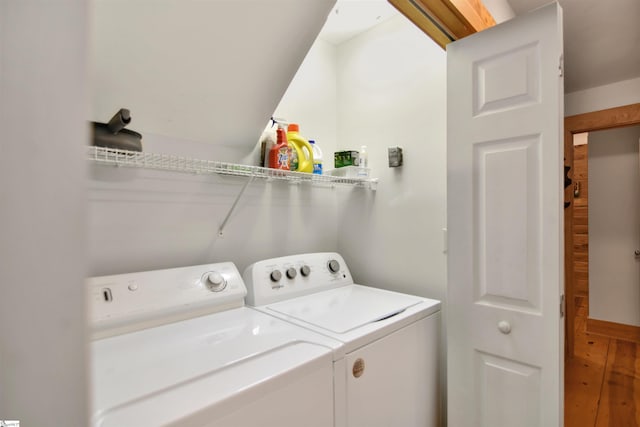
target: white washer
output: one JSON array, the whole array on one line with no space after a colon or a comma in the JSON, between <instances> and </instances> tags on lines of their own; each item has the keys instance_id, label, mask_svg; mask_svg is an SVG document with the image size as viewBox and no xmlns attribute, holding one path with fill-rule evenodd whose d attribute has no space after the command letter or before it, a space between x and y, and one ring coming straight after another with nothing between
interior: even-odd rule
<instances>
[{"instance_id":1,"label":"white washer","mask_svg":"<svg viewBox=\"0 0 640 427\"><path fill-rule=\"evenodd\" d=\"M97 277L88 280L92 324L91 365L93 426L107 427L184 426L196 427L305 426L327 427L334 424L333 349L340 345L333 340L243 306L246 287L232 262L139 273Z\"/></svg>"},{"instance_id":2,"label":"white washer","mask_svg":"<svg viewBox=\"0 0 640 427\"><path fill-rule=\"evenodd\" d=\"M440 419L439 374L438 367L438 342L440 323L440 301L354 284L344 259L338 253L313 253L265 260L253 264L245 270L243 277L248 288L247 304L254 306L261 311L342 342L342 346L334 351L336 399L336 427L438 426Z\"/></svg>"}]
</instances>

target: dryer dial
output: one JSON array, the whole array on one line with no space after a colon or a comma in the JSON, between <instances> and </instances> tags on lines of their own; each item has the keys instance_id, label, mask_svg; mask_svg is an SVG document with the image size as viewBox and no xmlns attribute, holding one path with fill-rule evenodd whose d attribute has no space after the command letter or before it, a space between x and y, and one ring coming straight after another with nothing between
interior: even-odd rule
<instances>
[{"instance_id":1,"label":"dryer dial","mask_svg":"<svg viewBox=\"0 0 640 427\"><path fill-rule=\"evenodd\" d=\"M292 279L294 279L295 278L297 274L297 270L295 268L291 267L286 270L286 274L287 278Z\"/></svg>"},{"instance_id":2,"label":"dryer dial","mask_svg":"<svg viewBox=\"0 0 640 427\"><path fill-rule=\"evenodd\" d=\"M223 276L219 272L215 271L212 271L205 274L206 280L204 281L207 287L213 292L219 292L225 289L227 285L227 283Z\"/></svg>"},{"instance_id":3,"label":"dryer dial","mask_svg":"<svg viewBox=\"0 0 640 427\"><path fill-rule=\"evenodd\" d=\"M335 273L339 272L340 268L340 264L337 260L333 259L328 262L328 269L329 269L331 273Z\"/></svg>"}]
</instances>

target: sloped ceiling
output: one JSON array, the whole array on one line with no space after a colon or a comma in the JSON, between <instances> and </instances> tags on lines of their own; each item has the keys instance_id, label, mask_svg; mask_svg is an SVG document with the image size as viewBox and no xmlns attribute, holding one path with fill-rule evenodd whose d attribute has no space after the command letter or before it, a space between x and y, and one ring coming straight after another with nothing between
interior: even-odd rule
<instances>
[{"instance_id":1,"label":"sloped ceiling","mask_svg":"<svg viewBox=\"0 0 640 427\"><path fill-rule=\"evenodd\" d=\"M335 45L338 45L348 40L399 13L392 5L385 0L338 0L331 12L319 36L322 39Z\"/></svg>"},{"instance_id":2,"label":"sloped ceiling","mask_svg":"<svg viewBox=\"0 0 640 427\"><path fill-rule=\"evenodd\" d=\"M564 25L565 87L565 93L577 91L629 79L640 77L640 0L558 0L563 9ZM548 3L550 0L508 0L515 13L519 15Z\"/></svg>"}]
</instances>

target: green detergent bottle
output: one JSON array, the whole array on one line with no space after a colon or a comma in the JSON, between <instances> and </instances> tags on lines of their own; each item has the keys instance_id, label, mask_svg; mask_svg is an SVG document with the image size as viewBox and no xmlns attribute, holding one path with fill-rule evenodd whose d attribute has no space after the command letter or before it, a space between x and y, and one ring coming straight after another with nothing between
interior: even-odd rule
<instances>
[{"instance_id":1,"label":"green detergent bottle","mask_svg":"<svg viewBox=\"0 0 640 427\"><path fill-rule=\"evenodd\" d=\"M292 147L296 150L298 163L297 172L313 173L313 149L309 142L299 134L299 125L295 123L292 123L288 125L287 139Z\"/></svg>"}]
</instances>

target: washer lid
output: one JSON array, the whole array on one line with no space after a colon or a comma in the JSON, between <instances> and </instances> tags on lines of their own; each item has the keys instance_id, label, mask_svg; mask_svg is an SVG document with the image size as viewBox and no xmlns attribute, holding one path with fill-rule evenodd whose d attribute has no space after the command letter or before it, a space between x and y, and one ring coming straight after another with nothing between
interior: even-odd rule
<instances>
[{"instance_id":1,"label":"washer lid","mask_svg":"<svg viewBox=\"0 0 640 427\"><path fill-rule=\"evenodd\" d=\"M422 303L424 299L409 295L356 285L350 285L268 305L267 308L269 312L274 312L336 334L344 334L366 325L388 318L403 312L407 309Z\"/></svg>"},{"instance_id":2,"label":"washer lid","mask_svg":"<svg viewBox=\"0 0 640 427\"><path fill-rule=\"evenodd\" d=\"M212 403L216 398L225 399L255 384L265 381L283 371L294 369L320 357L332 358L332 348L339 346L339 342L251 309L244 307L92 342L92 377L94 397L93 406L94 418L101 418L122 408L133 406L154 396L169 393L174 396L179 395L188 400L193 398L191 390L202 390L202 384L218 384L218 380L228 377L228 372L235 372L232 382L228 379L218 385L208 402Z\"/></svg>"},{"instance_id":3,"label":"washer lid","mask_svg":"<svg viewBox=\"0 0 640 427\"><path fill-rule=\"evenodd\" d=\"M224 368L146 395L96 414L92 423L97 427L117 427L130 426L143 427L201 425L226 427L230 425L227 417L231 416L244 406L249 406L259 412L242 414L242 426L259 425L261 416L266 416L265 411L272 412L271 408L254 404L266 398L272 393L281 393L284 386L304 380L307 384L306 388L312 388L315 393L325 392L324 399L333 402L332 383L333 362L331 354L324 352L318 345L302 342L294 342L266 353L258 357L240 361ZM325 373L321 376L326 380L318 380L318 372Z\"/></svg>"}]
</instances>

